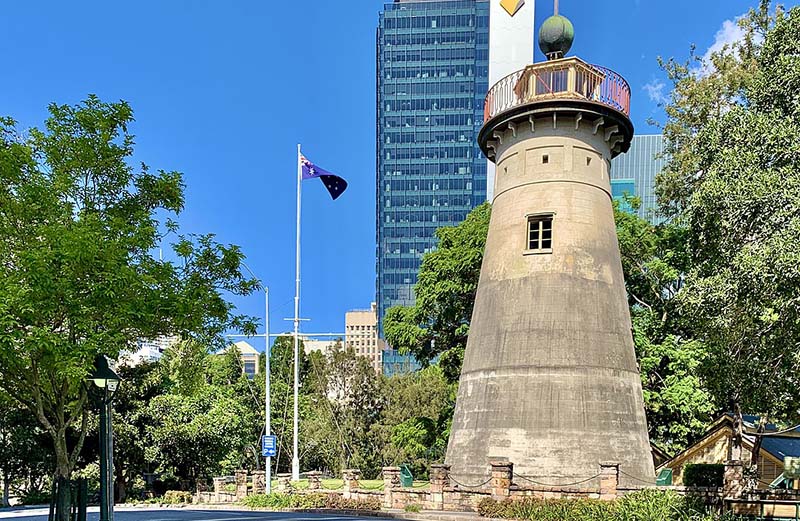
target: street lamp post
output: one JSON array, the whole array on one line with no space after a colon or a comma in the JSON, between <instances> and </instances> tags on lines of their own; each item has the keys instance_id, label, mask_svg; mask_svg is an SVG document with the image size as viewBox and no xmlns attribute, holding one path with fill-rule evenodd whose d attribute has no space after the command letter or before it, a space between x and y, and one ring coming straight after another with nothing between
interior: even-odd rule
<instances>
[{"instance_id":1,"label":"street lamp post","mask_svg":"<svg viewBox=\"0 0 800 521\"><path fill-rule=\"evenodd\" d=\"M264 335L265 343L265 415L264 436L271 436L270 378L271 367L270 362L271 355L269 325L269 287L250 269L248 265L243 262L241 264L259 283L264 290L265 296L265 331ZM267 455L265 467L265 485L267 494L271 494L271 457ZM247 335L226 335L230 337L238 337Z\"/></svg>"},{"instance_id":2,"label":"street lamp post","mask_svg":"<svg viewBox=\"0 0 800 521\"><path fill-rule=\"evenodd\" d=\"M271 395L270 377L271 367L270 361L271 353L269 338L269 291L268 287L264 286L265 294L265 436L271 436L271 407L270 409ZM265 469L265 480L266 494L271 494L271 457L267 455Z\"/></svg>"},{"instance_id":3,"label":"street lamp post","mask_svg":"<svg viewBox=\"0 0 800 521\"><path fill-rule=\"evenodd\" d=\"M113 521L114 494L113 487L114 480L113 467L113 440L112 417L112 401L121 379L109 366L107 358L102 355L98 355L95 360L95 371L89 378L98 389L96 393L100 407L99 443L100 447L100 521Z\"/></svg>"}]
</instances>

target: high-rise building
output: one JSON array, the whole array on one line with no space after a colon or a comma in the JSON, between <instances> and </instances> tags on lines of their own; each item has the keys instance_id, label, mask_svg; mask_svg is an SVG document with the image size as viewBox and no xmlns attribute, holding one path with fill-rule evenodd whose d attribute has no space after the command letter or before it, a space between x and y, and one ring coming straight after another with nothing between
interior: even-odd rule
<instances>
[{"instance_id":1,"label":"high-rise building","mask_svg":"<svg viewBox=\"0 0 800 521\"><path fill-rule=\"evenodd\" d=\"M665 161L661 156L664 150L664 140L662 134L634 136L629 151L625 154L618 156L612 161L611 174L612 197L621 201L624 193L640 198L641 205L638 211L639 216L653 223L663 222L663 218L656 215L657 203L655 192L655 176L665 167Z\"/></svg>"},{"instance_id":2,"label":"high-rise building","mask_svg":"<svg viewBox=\"0 0 800 521\"><path fill-rule=\"evenodd\" d=\"M355 353L368 359L378 375L382 373L383 342L378 338L377 321L377 306L373 301L369 310L352 310L347 312L345 316L345 347L354 349Z\"/></svg>"},{"instance_id":3,"label":"high-rise building","mask_svg":"<svg viewBox=\"0 0 800 521\"><path fill-rule=\"evenodd\" d=\"M488 84L489 1L485 0L397 0L386 4L380 14L377 32L377 163L376 201L377 277L376 283L378 326L382 336L381 322L387 309L394 305L413 305L413 289L423 254L436 248L436 228L460 223L472 208L486 200L486 161L476 143L475 137L482 124L484 99Z\"/></svg>"}]
</instances>

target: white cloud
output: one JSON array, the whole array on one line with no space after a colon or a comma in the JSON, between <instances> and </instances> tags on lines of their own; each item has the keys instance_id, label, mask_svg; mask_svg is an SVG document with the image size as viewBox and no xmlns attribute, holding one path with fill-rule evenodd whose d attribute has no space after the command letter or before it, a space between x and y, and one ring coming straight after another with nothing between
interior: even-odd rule
<instances>
[{"instance_id":1,"label":"white cloud","mask_svg":"<svg viewBox=\"0 0 800 521\"><path fill-rule=\"evenodd\" d=\"M745 31L739 26L738 21L743 17L738 17L733 20L725 20L720 28L717 32L713 43L704 54L702 60L702 64L696 72L702 75L706 75L710 73L713 67L711 60L712 54L722 51L725 47L740 41L744 39L745 35Z\"/></svg>"},{"instance_id":2,"label":"white cloud","mask_svg":"<svg viewBox=\"0 0 800 521\"><path fill-rule=\"evenodd\" d=\"M646 84L643 87L651 101L658 104L665 104L669 101L668 97L664 92L666 85L663 81L654 78Z\"/></svg>"}]
</instances>

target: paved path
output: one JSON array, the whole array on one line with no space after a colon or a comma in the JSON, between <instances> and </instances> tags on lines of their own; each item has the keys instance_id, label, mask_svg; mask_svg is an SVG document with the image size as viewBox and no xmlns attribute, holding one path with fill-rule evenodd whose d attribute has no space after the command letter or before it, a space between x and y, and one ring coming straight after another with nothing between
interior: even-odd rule
<instances>
[{"instance_id":1,"label":"paved path","mask_svg":"<svg viewBox=\"0 0 800 521\"><path fill-rule=\"evenodd\" d=\"M117 506L115 510L114 521L347 521L364 520L377 521L381 519L377 517L363 517L332 514L318 514L291 512L270 512L239 510L214 510L167 508L149 507L151 508ZM48 512L47 508L35 508L15 509L0 509L0 519L18 519L22 521L47 521ZM98 507L89 507L87 521L99 521Z\"/></svg>"}]
</instances>

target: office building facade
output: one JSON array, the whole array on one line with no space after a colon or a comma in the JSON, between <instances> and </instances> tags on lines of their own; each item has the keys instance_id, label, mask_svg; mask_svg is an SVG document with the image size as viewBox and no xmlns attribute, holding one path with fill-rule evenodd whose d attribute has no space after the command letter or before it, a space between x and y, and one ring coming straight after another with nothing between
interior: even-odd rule
<instances>
[{"instance_id":1,"label":"office building facade","mask_svg":"<svg viewBox=\"0 0 800 521\"><path fill-rule=\"evenodd\" d=\"M664 150L664 139L661 134L655 135L642 135L633 137L629 151L613 159L611 165L611 185L613 198L622 201L625 193L638 197L641 201L641 205L637 213L641 217L655 224L664 221L656 213L658 207L655 192L655 178L665 165L665 161L661 156ZM622 202L623 209L633 210L623 202Z\"/></svg>"},{"instance_id":2,"label":"office building facade","mask_svg":"<svg viewBox=\"0 0 800 521\"><path fill-rule=\"evenodd\" d=\"M377 305L373 301L369 310L352 310L347 312L345 316L345 348L352 348L357 355L362 356L369 360L371 365L378 375L382 373L383 343L378 337L377 318Z\"/></svg>"},{"instance_id":3,"label":"office building facade","mask_svg":"<svg viewBox=\"0 0 800 521\"><path fill-rule=\"evenodd\" d=\"M472 208L486 200L486 162L477 146L475 137L483 122L483 103L488 84L488 48L489 2L485 0L394 1L386 4L380 14L377 35L377 133L376 216L377 264L376 296L379 337L382 333L381 321L387 309L394 305L413 305L413 290L423 254L432 251L436 246L435 230L442 226L455 225L462 221Z\"/></svg>"}]
</instances>

